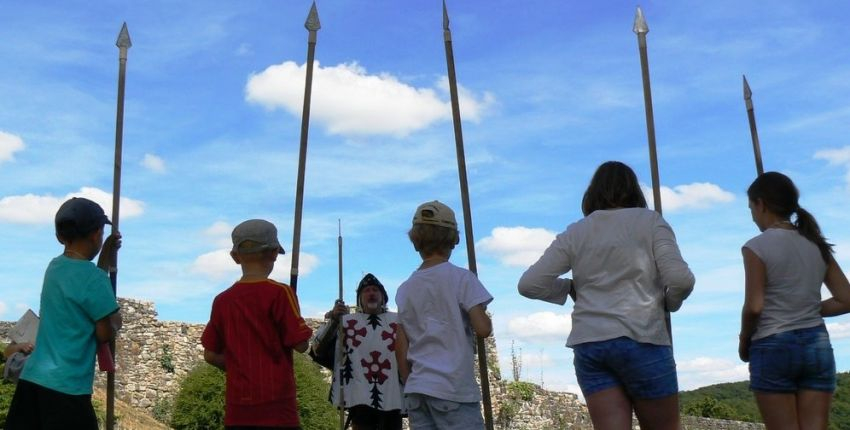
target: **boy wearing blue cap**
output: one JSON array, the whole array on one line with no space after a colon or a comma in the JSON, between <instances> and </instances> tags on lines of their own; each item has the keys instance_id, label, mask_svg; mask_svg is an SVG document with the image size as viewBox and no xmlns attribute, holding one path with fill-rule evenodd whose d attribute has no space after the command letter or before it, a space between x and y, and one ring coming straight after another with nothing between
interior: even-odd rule
<instances>
[{"instance_id":1,"label":"boy wearing blue cap","mask_svg":"<svg viewBox=\"0 0 850 430\"><path fill-rule=\"evenodd\" d=\"M55 216L56 237L64 247L63 253L51 261L45 272L40 303L40 323L36 340L37 345L22 372L7 416L6 429L97 429L97 421L91 401L94 372L94 360L97 344L110 341L121 326L121 315L107 272L110 267L114 267L117 250L120 246L120 235L114 234L103 240L105 224L111 224L101 207L93 201L83 198L72 198L61 205ZM96 267L91 261L99 252L100 256Z\"/></svg>"}]
</instances>

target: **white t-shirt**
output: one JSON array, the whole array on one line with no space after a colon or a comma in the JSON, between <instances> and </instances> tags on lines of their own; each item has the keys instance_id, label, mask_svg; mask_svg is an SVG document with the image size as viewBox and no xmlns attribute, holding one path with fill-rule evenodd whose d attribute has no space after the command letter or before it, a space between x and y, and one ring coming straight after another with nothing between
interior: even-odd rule
<instances>
[{"instance_id":1,"label":"white t-shirt","mask_svg":"<svg viewBox=\"0 0 850 430\"><path fill-rule=\"evenodd\" d=\"M474 375L473 356L473 334L469 320L468 312L473 306L489 304L493 298L473 273L446 262L429 268L415 271L398 289L396 296L399 320L409 341L408 360L411 365L411 371L404 388L406 394L417 393L460 403L478 402L482 398Z\"/></svg>"},{"instance_id":2,"label":"white t-shirt","mask_svg":"<svg viewBox=\"0 0 850 430\"><path fill-rule=\"evenodd\" d=\"M572 327L566 346L612 339L624 336L639 342L670 346L670 335L665 324L665 311L676 311L691 292L695 282L694 276L681 256L672 229L658 213L644 208L625 208L608 210L598 210L570 225L565 232L560 233L540 258L521 277L517 288L523 296L564 305L571 290L575 289L576 297L572 317ZM572 280L558 278L569 271L573 274Z\"/></svg>"},{"instance_id":3,"label":"white t-shirt","mask_svg":"<svg viewBox=\"0 0 850 430\"><path fill-rule=\"evenodd\" d=\"M813 327L823 324L823 320L820 314L821 306L821 286L824 281L827 267L817 246L795 230L770 228L750 240L743 246L754 252L765 265L767 278L765 287L764 306L752 340L759 339L774 334L797 329Z\"/></svg>"}]
</instances>

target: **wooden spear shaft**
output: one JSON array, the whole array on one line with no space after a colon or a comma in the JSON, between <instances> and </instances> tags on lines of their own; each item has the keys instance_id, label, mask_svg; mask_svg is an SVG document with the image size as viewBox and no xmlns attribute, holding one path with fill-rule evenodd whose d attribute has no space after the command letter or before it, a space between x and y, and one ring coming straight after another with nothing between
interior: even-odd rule
<instances>
[{"instance_id":1,"label":"wooden spear shaft","mask_svg":"<svg viewBox=\"0 0 850 430\"><path fill-rule=\"evenodd\" d=\"M648 59L646 36L649 30L642 11L639 6L637 7L633 30L636 34L638 38L645 106L647 133L649 150L654 206L655 210L662 215L662 209L659 173L656 146L656 141L652 100L650 83ZM671 343L673 339L671 317L670 312L665 310L665 322Z\"/></svg>"},{"instance_id":2,"label":"wooden spear shaft","mask_svg":"<svg viewBox=\"0 0 850 430\"><path fill-rule=\"evenodd\" d=\"M449 20L445 0L443 0L443 23L445 48L451 99L452 114L456 147L459 177L463 209L466 244L469 264L469 270L477 275L477 266L475 254L473 228L464 151L459 103L451 34L449 27ZM477 352L478 356L485 424L487 430L493 430L493 421L488 372L486 346L484 339L476 336L477 342Z\"/></svg>"},{"instance_id":3,"label":"wooden spear shaft","mask_svg":"<svg viewBox=\"0 0 850 430\"><path fill-rule=\"evenodd\" d=\"M649 30L643 15L642 11L638 6L633 31L637 34L638 39L644 95L648 143L649 149L654 208L658 213L662 213L660 186L657 155L653 108L649 72L648 58L646 36Z\"/></svg>"},{"instance_id":4,"label":"wooden spear shaft","mask_svg":"<svg viewBox=\"0 0 850 430\"><path fill-rule=\"evenodd\" d=\"M744 97L748 118L757 173L760 175L764 172L761 154L759 139L754 112L754 108L752 100L752 93L745 75L744 74L743 81Z\"/></svg>"},{"instance_id":5,"label":"wooden spear shaft","mask_svg":"<svg viewBox=\"0 0 850 430\"><path fill-rule=\"evenodd\" d=\"M116 44L119 49L119 67L116 122L113 186L112 215L112 225L111 230L112 234L120 233L119 224L120 196L122 164L124 104L126 68L128 50L132 45L126 23L123 23ZM115 401L115 374L114 365L107 373L106 430L113 430L115 423L114 405ZM114 267L109 268L110 276L113 292L117 299L117 255L113 257ZM113 364L115 359L115 338L109 342L109 357Z\"/></svg>"},{"instance_id":6,"label":"wooden spear shaft","mask_svg":"<svg viewBox=\"0 0 850 430\"><path fill-rule=\"evenodd\" d=\"M343 248L343 241L341 233L341 220L338 220L338 303L343 301L343 258L342 254ZM340 378L339 387L340 404L339 413L339 420L340 430L345 430L345 408L344 385L342 380ZM342 317L340 317L339 326L337 337L338 348L336 357L341 358L344 351L344 326L342 323Z\"/></svg>"},{"instance_id":7,"label":"wooden spear shaft","mask_svg":"<svg viewBox=\"0 0 850 430\"><path fill-rule=\"evenodd\" d=\"M314 55L317 38L317 32L321 27L315 2L314 1L304 27L309 31L305 86L300 139L299 162L298 166L296 192L294 223L291 263L290 284L293 292L297 292L298 271L300 248L301 228L303 205L304 186L309 124Z\"/></svg>"}]
</instances>

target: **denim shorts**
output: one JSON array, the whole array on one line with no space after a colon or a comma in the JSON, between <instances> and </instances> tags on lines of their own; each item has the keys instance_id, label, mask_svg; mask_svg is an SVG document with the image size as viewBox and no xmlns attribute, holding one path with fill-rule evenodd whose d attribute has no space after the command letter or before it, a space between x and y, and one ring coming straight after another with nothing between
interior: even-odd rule
<instances>
[{"instance_id":1,"label":"denim shorts","mask_svg":"<svg viewBox=\"0 0 850 430\"><path fill-rule=\"evenodd\" d=\"M835 361L828 333L824 325L814 327L787 331L752 341L749 351L750 389L757 392L792 393L803 390L834 392L836 386Z\"/></svg>"},{"instance_id":2,"label":"denim shorts","mask_svg":"<svg viewBox=\"0 0 850 430\"><path fill-rule=\"evenodd\" d=\"M624 336L610 340L584 343L573 346L574 354L574 364L578 382L584 396L586 397L603 390L619 386L623 388L631 399L658 399L678 393L676 367L672 347L638 342Z\"/></svg>"},{"instance_id":3,"label":"denim shorts","mask_svg":"<svg viewBox=\"0 0 850 430\"><path fill-rule=\"evenodd\" d=\"M484 430L484 423L480 408L480 402L461 403L440 399L422 394L411 393L404 396L408 414L410 429L415 430Z\"/></svg>"}]
</instances>

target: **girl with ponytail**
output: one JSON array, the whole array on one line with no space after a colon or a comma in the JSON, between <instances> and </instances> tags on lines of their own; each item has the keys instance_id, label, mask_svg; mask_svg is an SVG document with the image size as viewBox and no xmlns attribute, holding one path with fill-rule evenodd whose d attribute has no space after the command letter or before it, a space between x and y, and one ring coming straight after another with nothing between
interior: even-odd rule
<instances>
[{"instance_id":1,"label":"girl with ponytail","mask_svg":"<svg viewBox=\"0 0 850 430\"><path fill-rule=\"evenodd\" d=\"M833 256L832 245L827 242L813 216L798 205L799 192L789 177L777 172L767 172L758 176L747 191L752 219L762 233L745 243L742 249L745 271L745 299L743 307L739 351L740 359L749 363L750 385L767 429L826 429L830 405L835 386L835 362L828 334L822 317L850 313L850 283ZM829 300L820 300L821 284L826 284L832 296Z\"/></svg>"}]
</instances>

